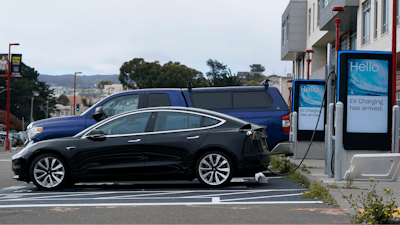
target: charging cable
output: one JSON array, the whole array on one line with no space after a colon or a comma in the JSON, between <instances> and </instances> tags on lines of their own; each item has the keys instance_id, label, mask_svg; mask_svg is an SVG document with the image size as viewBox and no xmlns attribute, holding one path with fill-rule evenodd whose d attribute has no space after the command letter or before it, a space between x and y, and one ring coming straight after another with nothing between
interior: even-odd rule
<instances>
[{"instance_id":1,"label":"charging cable","mask_svg":"<svg viewBox=\"0 0 400 225\"><path fill-rule=\"evenodd\" d=\"M319 114L315 128L312 134L312 135L307 151L299 165L292 171L287 173L282 174L276 173L272 171L267 167L263 164L263 162L255 149L254 144L252 138L251 141L252 148L255 154L263 166L270 172L275 175L284 176L290 175L291 174L295 172L301 165L305 159L309 151L312 144L315 133L317 129L321 114L324 103L327 93L327 86L328 82L327 82L325 84L325 89L324 94L320 108ZM330 78L331 74L335 73L334 72L330 72L327 80L328 81ZM331 164L331 168L332 170L332 166Z\"/></svg>"}]
</instances>

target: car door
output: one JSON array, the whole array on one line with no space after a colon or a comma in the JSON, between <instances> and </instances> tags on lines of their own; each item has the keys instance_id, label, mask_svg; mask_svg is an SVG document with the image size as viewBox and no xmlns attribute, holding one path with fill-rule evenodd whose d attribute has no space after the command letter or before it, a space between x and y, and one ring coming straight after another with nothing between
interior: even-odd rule
<instances>
[{"instance_id":1,"label":"car door","mask_svg":"<svg viewBox=\"0 0 400 225\"><path fill-rule=\"evenodd\" d=\"M200 128L200 125L202 116L197 114L186 113L170 110L172 111L165 110L167 111L159 111L155 120L153 131L148 133L145 146L145 154L146 160L145 165L147 174L165 177L165 175L178 175L190 174L193 161L193 157L200 144L204 140L208 133L208 131Z\"/></svg>"},{"instance_id":2,"label":"car door","mask_svg":"<svg viewBox=\"0 0 400 225\"><path fill-rule=\"evenodd\" d=\"M83 176L105 179L121 179L130 178L133 176L140 175L144 168L144 156L143 149L146 138L145 130L151 114L150 112L144 112L142 113L134 113L122 115L110 121L101 124L93 129L98 129L102 131L106 134L106 138L103 140L91 140L84 135L79 142L79 151L78 158Z\"/></svg>"}]
</instances>

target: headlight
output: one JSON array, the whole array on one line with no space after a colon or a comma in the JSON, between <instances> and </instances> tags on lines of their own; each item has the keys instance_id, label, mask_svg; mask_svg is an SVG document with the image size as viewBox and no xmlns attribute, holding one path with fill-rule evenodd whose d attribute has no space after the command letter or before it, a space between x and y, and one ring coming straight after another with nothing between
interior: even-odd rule
<instances>
[{"instance_id":1,"label":"headlight","mask_svg":"<svg viewBox=\"0 0 400 225\"><path fill-rule=\"evenodd\" d=\"M33 127L31 128L27 131L27 132L29 140L31 140L35 137L40 133L43 131L43 127Z\"/></svg>"}]
</instances>

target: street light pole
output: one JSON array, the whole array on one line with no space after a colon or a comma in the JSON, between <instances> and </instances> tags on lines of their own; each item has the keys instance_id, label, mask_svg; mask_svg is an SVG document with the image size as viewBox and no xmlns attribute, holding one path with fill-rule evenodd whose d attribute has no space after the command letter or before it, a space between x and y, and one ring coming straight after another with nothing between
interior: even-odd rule
<instances>
[{"instance_id":1,"label":"street light pole","mask_svg":"<svg viewBox=\"0 0 400 225\"><path fill-rule=\"evenodd\" d=\"M335 59L336 63L335 68L335 73L337 77L338 75L338 63L339 65L338 58L338 52L340 51L339 44L339 35L340 29L341 17L339 18L335 18L336 29L336 33L335 50ZM332 13L336 11L337 13L338 15L339 13L344 11L344 7L338 6L332 8ZM329 69L328 72L329 74ZM330 86L329 88L331 88Z\"/></svg>"},{"instance_id":2,"label":"street light pole","mask_svg":"<svg viewBox=\"0 0 400 225\"><path fill-rule=\"evenodd\" d=\"M312 60L311 61L312 55L314 52L314 50L310 49L308 49L304 52L306 52L307 62L307 66L308 64L307 69L307 79L309 79L310 69L310 64Z\"/></svg>"},{"instance_id":3,"label":"street light pole","mask_svg":"<svg viewBox=\"0 0 400 225\"><path fill-rule=\"evenodd\" d=\"M397 67L396 51L397 39L397 0L393 0L393 12L392 31L392 108L396 103L396 85Z\"/></svg>"},{"instance_id":4,"label":"street light pole","mask_svg":"<svg viewBox=\"0 0 400 225\"><path fill-rule=\"evenodd\" d=\"M76 74L81 74L81 72L75 72L74 77L74 99L73 103L74 101L73 106L73 115L75 115L75 95L76 81Z\"/></svg>"},{"instance_id":5,"label":"street light pole","mask_svg":"<svg viewBox=\"0 0 400 225\"><path fill-rule=\"evenodd\" d=\"M7 118L6 125L6 150L10 150L9 131L9 125L10 101L10 87L11 69L11 45L19 45L19 43L10 43L9 46L9 59L8 64L7 89L7 115L6 120Z\"/></svg>"},{"instance_id":6,"label":"street light pole","mask_svg":"<svg viewBox=\"0 0 400 225\"><path fill-rule=\"evenodd\" d=\"M31 108L30 121L32 124L33 120L33 103L34 97L32 97L31 100Z\"/></svg>"}]
</instances>

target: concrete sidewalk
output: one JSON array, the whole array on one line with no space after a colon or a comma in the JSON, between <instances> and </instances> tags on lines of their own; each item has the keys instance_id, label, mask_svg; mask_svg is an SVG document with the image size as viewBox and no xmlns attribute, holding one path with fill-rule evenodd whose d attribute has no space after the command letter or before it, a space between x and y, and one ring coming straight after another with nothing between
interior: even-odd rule
<instances>
[{"instance_id":1,"label":"concrete sidewalk","mask_svg":"<svg viewBox=\"0 0 400 225\"><path fill-rule=\"evenodd\" d=\"M313 181L323 182L324 186L331 185L335 185L339 188L328 188L329 192L332 196L338 203L341 209L346 209L347 212L354 214L354 210L352 210L350 202L344 197L349 197L352 192L354 200L358 195L361 195L361 192L367 193L371 189L370 185L373 183L370 181L354 181L351 186L352 188L346 188L347 182L346 180L339 181L335 181L334 178L328 178L328 176L325 172L325 164L324 160L317 160L305 159L300 168L305 164L311 173L303 172L305 171L298 170L302 176L311 183L312 185ZM385 181L379 181L376 187L377 193L378 195L383 197L383 201L386 202L386 198L384 189L389 189L393 190L393 194L392 198L396 198L396 205L400 207L400 181L397 180L393 182ZM301 158L297 160L293 160L297 165L301 162Z\"/></svg>"}]
</instances>

